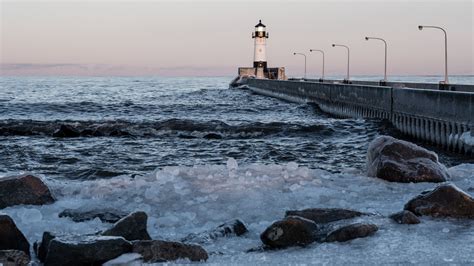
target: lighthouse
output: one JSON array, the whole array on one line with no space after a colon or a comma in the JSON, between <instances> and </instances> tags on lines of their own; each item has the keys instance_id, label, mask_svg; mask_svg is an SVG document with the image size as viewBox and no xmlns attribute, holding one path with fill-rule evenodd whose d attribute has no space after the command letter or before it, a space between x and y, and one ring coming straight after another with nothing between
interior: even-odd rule
<instances>
[{"instance_id":1,"label":"lighthouse","mask_svg":"<svg viewBox=\"0 0 474 266\"><path fill-rule=\"evenodd\" d=\"M251 33L254 40L254 50L253 67L238 67L238 76L231 83L231 87L237 87L241 79L251 78L264 79L268 79L287 80L284 67L273 67L271 68L267 66L266 49L266 39L268 38L268 34L266 31L266 26L259 19L259 23L255 27L255 31Z\"/></svg>"},{"instance_id":2,"label":"lighthouse","mask_svg":"<svg viewBox=\"0 0 474 266\"><path fill-rule=\"evenodd\" d=\"M254 65L253 63L254 68L263 68L263 71L266 71L267 67L266 52L266 39L268 38L268 34L266 31L266 27L259 19L259 23L255 26L255 32L252 33L252 37L254 40Z\"/></svg>"}]
</instances>

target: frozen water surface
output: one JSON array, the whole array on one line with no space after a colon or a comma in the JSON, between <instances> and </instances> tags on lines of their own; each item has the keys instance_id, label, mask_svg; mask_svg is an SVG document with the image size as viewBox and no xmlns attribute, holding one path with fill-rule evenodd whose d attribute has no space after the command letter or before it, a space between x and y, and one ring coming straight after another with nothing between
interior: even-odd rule
<instances>
[{"instance_id":1,"label":"frozen water surface","mask_svg":"<svg viewBox=\"0 0 474 266\"><path fill-rule=\"evenodd\" d=\"M295 162L282 165L242 164L230 157L226 165L202 165L191 167L167 167L156 170L150 174L136 177L122 176L111 179L102 179L86 181L70 181L46 180L59 200L55 204L40 206L17 206L2 210L12 217L31 243L40 239L44 230L56 233L91 233L111 227L98 219L77 224L66 218L58 218L58 214L66 208L77 208L87 206L117 208L126 211L144 210L149 214L148 229L153 239L179 240L191 233L197 233L211 229L228 220L240 218L248 225L249 233L241 237L221 238L204 244L204 248L211 254L208 263L265 264L298 263L360 264L405 263L420 264L474 264L474 221L468 220L422 218L422 223L417 225L398 225L386 217L402 209L406 202L423 191L434 188L436 184L428 183L408 184L392 183L350 172L337 174L298 166ZM367 221L379 225L379 231L373 236L344 243L315 243L305 248L292 248L278 251L246 253L245 251L261 244L259 234L274 221L283 217L287 209L302 209L311 207L332 208L348 208L374 214L370 216L360 217L354 221ZM463 164L449 169L452 183L472 195L474 188L474 164Z\"/></svg>"}]
</instances>

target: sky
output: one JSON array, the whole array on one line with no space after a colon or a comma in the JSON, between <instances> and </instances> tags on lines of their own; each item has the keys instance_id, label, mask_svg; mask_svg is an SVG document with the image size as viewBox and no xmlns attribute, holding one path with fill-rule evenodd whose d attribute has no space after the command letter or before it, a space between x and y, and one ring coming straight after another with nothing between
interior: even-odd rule
<instances>
[{"instance_id":1,"label":"sky","mask_svg":"<svg viewBox=\"0 0 474 266\"><path fill-rule=\"evenodd\" d=\"M321 54L309 53L309 49L323 49L326 56L326 75L345 75L348 54L342 47L331 47L332 42L350 46L351 75L383 75L384 53L383 43L375 40L365 41L364 36L384 37L388 44L388 75L442 75L444 70L444 36L441 31L433 29L418 30L418 25L434 25L444 27L448 33L449 74L473 75L474 69L473 2L452 0L436 1L373 1L267 1L263 0L249 1L151 1L73 0L53 1L0 0L1 18L0 23L0 75L47 75L190 76L236 76L238 66L251 66L253 59L253 41L251 34L259 19L266 25L269 36L267 44L267 58L269 67L285 66L288 74L301 76L304 64L302 57L294 56L293 52L307 53L308 76L318 76L321 72Z\"/></svg>"}]
</instances>

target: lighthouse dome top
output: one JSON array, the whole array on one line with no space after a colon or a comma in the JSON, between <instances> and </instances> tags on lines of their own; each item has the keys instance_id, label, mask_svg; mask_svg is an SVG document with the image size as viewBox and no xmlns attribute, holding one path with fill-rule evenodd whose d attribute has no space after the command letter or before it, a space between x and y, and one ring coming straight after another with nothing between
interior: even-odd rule
<instances>
[{"instance_id":1,"label":"lighthouse dome top","mask_svg":"<svg viewBox=\"0 0 474 266\"><path fill-rule=\"evenodd\" d=\"M261 27L265 28L266 26L263 24L262 23L260 19L259 22L255 27L256 28Z\"/></svg>"}]
</instances>

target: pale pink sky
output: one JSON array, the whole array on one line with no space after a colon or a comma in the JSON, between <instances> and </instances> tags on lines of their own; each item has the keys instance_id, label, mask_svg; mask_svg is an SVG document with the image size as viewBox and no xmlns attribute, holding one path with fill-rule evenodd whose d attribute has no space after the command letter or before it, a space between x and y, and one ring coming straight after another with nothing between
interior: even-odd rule
<instances>
[{"instance_id":1,"label":"pale pink sky","mask_svg":"<svg viewBox=\"0 0 474 266\"><path fill-rule=\"evenodd\" d=\"M1 40L0 75L231 75L236 75L237 67L252 65L253 45L251 33L255 24L261 19L270 35L267 52L269 66L285 66L290 75L302 74L302 58L293 56L294 51L308 53L308 73L319 76L321 60L319 54L309 54L309 48L326 50L326 75L341 75L345 73L346 54L344 49L330 46L334 42L351 46L351 74L356 75L383 74L383 44L376 41L364 41L364 35L384 37L389 44L389 75L434 75L443 73L444 41L441 31L427 29L420 32L417 28L418 24L442 26L448 30L449 66L450 74L474 74L473 5L471 1L299 1L113 1L48 1L0 0L1 16Z\"/></svg>"}]
</instances>

